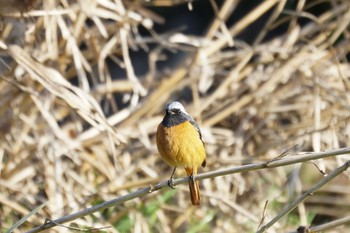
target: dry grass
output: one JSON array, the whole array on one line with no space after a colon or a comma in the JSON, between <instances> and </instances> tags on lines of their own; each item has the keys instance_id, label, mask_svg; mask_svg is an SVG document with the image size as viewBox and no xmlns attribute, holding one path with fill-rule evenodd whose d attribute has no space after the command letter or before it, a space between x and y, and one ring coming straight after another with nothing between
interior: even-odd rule
<instances>
[{"instance_id":1,"label":"dry grass","mask_svg":"<svg viewBox=\"0 0 350 233\"><path fill-rule=\"evenodd\" d=\"M210 1L218 17L207 28L207 33L201 37L172 32L160 34L153 29L154 25L168 20L147 9L148 4L168 4L172 1L114 1L110 0L70 1L18 1L27 5L1 0L0 19L0 226L6 229L48 199L49 204L19 228L21 233L43 223L45 218L54 219L165 179L170 175L171 170L158 156L154 140L156 128L162 117L164 104L170 100L178 99L184 102L188 111L200 122L208 154L206 171L259 161L272 159L291 146L296 145L295 151L320 151L350 146L349 110L350 94L349 36L350 4L347 0L299 1L292 9L289 1L264 1L231 26L226 26L223 22L234 13L237 0L226 0L221 7ZM202 180L202 206L198 208L190 206L187 186L178 186L176 190L164 190L84 218L78 219L70 226L88 227L115 226L107 232L253 232L259 225L266 200L270 201L264 218L271 219L286 205L321 179L322 175L312 163ZM314 216L316 224L349 215L348 200L350 196L349 173L344 172L292 213L271 228L269 232L284 232L295 230L298 225L308 225ZM166 73L159 72L155 65L161 60L165 49L190 51L181 65ZM252 44L247 44L235 38L270 9L271 14ZM148 57L149 72L144 76L136 76L131 50L146 50ZM317 166L328 173L350 159L346 155L317 162ZM307 11L313 5L328 3L328 9L316 17ZM266 35L281 24L288 26L284 33L265 41ZM350 228L344 225L329 232L347 232ZM113 73L111 67L123 68L123 73ZM149 31L150 36L141 35L140 28ZM56 227L51 232L62 232L64 228ZM308 19L306 24L300 24L300 18ZM179 171L176 176L185 176Z\"/></svg>"}]
</instances>

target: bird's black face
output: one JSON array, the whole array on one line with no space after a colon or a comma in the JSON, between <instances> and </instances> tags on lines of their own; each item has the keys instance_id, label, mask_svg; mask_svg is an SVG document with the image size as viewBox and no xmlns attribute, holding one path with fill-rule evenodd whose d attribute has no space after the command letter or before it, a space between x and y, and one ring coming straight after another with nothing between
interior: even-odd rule
<instances>
[{"instance_id":1,"label":"bird's black face","mask_svg":"<svg viewBox=\"0 0 350 233\"><path fill-rule=\"evenodd\" d=\"M177 125L189 120L185 113L182 112L181 109L176 108L172 108L170 109L166 109L166 114L162 122L163 125L167 127L169 127Z\"/></svg>"},{"instance_id":2,"label":"bird's black face","mask_svg":"<svg viewBox=\"0 0 350 233\"><path fill-rule=\"evenodd\" d=\"M184 108L181 103L175 101L170 103L166 106L166 113L162 123L165 127L170 127L181 124L182 123L186 121L191 121L193 120L188 114Z\"/></svg>"}]
</instances>

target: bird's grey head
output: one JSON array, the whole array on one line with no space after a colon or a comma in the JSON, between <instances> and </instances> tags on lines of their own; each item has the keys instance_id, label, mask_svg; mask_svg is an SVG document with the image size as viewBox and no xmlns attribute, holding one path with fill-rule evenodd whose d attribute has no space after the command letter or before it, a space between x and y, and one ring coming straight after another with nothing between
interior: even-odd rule
<instances>
[{"instance_id":1,"label":"bird's grey head","mask_svg":"<svg viewBox=\"0 0 350 233\"><path fill-rule=\"evenodd\" d=\"M183 113L187 115L189 115L186 111L184 107L180 102L174 101L175 102L168 103L166 106L166 113L170 114L174 114L182 112Z\"/></svg>"}]
</instances>

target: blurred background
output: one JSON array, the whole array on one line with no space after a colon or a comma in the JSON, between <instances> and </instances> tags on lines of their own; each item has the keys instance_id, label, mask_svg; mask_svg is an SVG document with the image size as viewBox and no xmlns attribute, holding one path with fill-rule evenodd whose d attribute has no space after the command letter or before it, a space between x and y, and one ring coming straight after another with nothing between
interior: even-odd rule
<instances>
[{"instance_id":1,"label":"blurred background","mask_svg":"<svg viewBox=\"0 0 350 233\"><path fill-rule=\"evenodd\" d=\"M187 110L200 124L207 152L207 165L199 173L274 159L286 151L293 155L302 152L318 152L350 146L350 124L350 51L349 40L350 2L346 0L269 0L265 1L217 0L85 0L0 0L0 225L3 232L42 203L48 201L46 206L22 225L16 232L23 232L44 223L45 218L55 219L170 178L172 169L161 160L155 145L155 131L163 117L165 104L173 100L181 101ZM320 170L328 173L350 159L348 154L318 161L265 170L229 175L201 181L201 204L200 208L191 206L187 185L178 185L175 190L165 189L65 224L79 228L110 226L105 232L256 232L262 217L266 200L265 222L277 215L283 208L324 177ZM301 225L317 225L350 215L350 191L349 172L344 172L317 192L271 228L268 232L287 232L295 230ZM350 225L343 225L326 232L349 232ZM46 232L70 232L65 228L55 227ZM184 169L178 169L174 177L185 177Z\"/></svg>"}]
</instances>

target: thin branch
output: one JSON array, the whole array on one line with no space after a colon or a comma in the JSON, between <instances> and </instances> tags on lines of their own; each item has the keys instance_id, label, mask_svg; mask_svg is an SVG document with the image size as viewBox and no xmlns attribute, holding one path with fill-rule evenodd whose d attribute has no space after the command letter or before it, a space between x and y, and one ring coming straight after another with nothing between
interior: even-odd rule
<instances>
[{"instance_id":1,"label":"thin branch","mask_svg":"<svg viewBox=\"0 0 350 233\"><path fill-rule=\"evenodd\" d=\"M309 229L313 232L322 231L334 228L338 226L343 225L350 222L350 216L348 216L346 217L332 221L327 223L312 227Z\"/></svg>"},{"instance_id":2,"label":"thin branch","mask_svg":"<svg viewBox=\"0 0 350 233\"><path fill-rule=\"evenodd\" d=\"M350 165L350 160L340 167L336 169L319 182L297 199L294 201L283 210L274 218L269 222L258 230L257 233L263 233L275 223L283 217L289 213L308 197L313 195L315 191L316 191L326 184L341 173L348 169Z\"/></svg>"},{"instance_id":3,"label":"thin branch","mask_svg":"<svg viewBox=\"0 0 350 233\"><path fill-rule=\"evenodd\" d=\"M239 173L268 168L272 168L289 165L307 161L330 157L339 155L344 154L350 154L350 147L345 148L324 152L316 152L318 153L307 152L303 155L300 153L293 155L289 156L284 159L269 161L261 163L244 165L236 167L204 173L200 174L196 176L196 180L201 180L209 178L213 178L219 176L223 176L229 174ZM186 182L189 180L186 178L182 179L174 180L174 185L181 184Z\"/></svg>"},{"instance_id":4,"label":"thin branch","mask_svg":"<svg viewBox=\"0 0 350 233\"><path fill-rule=\"evenodd\" d=\"M45 206L48 202L47 201L43 203L37 207L28 214L22 218L6 231L6 233L10 233L12 232L19 227L25 222L28 220L26 219L28 219L35 214Z\"/></svg>"},{"instance_id":5,"label":"thin branch","mask_svg":"<svg viewBox=\"0 0 350 233\"><path fill-rule=\"evenodd\" d=\"M56 226L60 226L60 227L75 231L82 232L88 232L99 231L107 229L112 227L113 226L102 227L92 228L82 229L82 228L66 226L61 224L56 223L53 221L49 219L46 219L45 222L45 224L49 223L53 223Z\"/></svg>"},{"instance_id":6,"label":"thin branch","mask_svg":"<svg viewBox=\"0 0 350 233\"><path fill-rule=\"evenodd\" d=\"M264 205L262 217L259 224L257 229L261 229L260 228L263 223L264 222L267 210L267 208L269 201L267 201L269 200L265 201L265 205Z\"/></svg>"},{"instance_id":7,"label":"thin branch","mask_svg":"<svg viewBox=\"0 0 350 233\"><path fill-rule=\"evenodd\" d=\"M231 167L231 168L213 171L197 175L195 180L200 180L237 173L245 172L262 169L279 167L298 163L313 160L325 158L333 156L341 155L350 153L350 147L330 151L326 152L312 153L298 154L292 155L286 158L278 160L272 160L265 162L261 163L244 165L236 167ZM91 207L75 213L70 215L68 215L44 224L30 230L26 233L32 233L39 232L53 227L56 225L53 223L59 224L71 221L111 207L119 205L127 201L140 197L158 190L164 187L168 187L168 181L163 181L155 185L150 185L149 187L143 188L123 196L118 197L114 199ZM185 183L189 181L188 177L184 178L176 179L173 182L174 186Z\"/></svg>"},{"instance_id":8,"label":"thin branch","mask_svg":"<svg viewBox=\"0 0 350 233\"><path fill-rule=\"evenodd\" d=\"M343 225L350 222L350 216L345 216L347 217L342 218L323 224L317 226L309 227L310 232L317 232L324 231L330 229L334 229L335 227ZM293 232L288 232L291 233L298 233L298 231L291 231Z\"/></svg>"}]
</instances>

